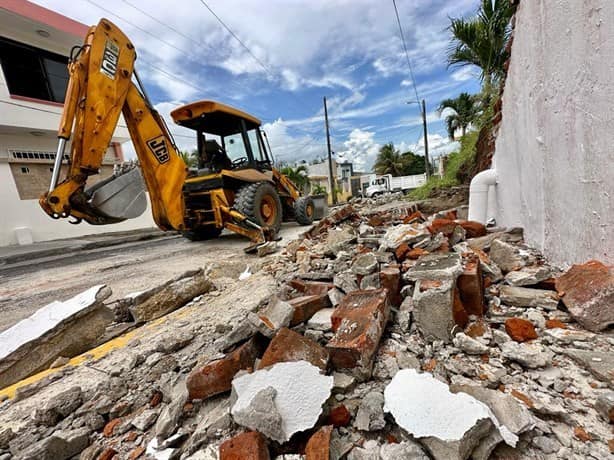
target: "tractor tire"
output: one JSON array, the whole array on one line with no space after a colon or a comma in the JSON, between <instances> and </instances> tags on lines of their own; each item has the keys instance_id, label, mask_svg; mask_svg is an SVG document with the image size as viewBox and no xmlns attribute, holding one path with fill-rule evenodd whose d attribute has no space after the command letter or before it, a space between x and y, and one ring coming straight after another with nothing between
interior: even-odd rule
<instances>
[{"instance_id":1,"label":"tractor tire","mask_svg":"<svg viewBox=\"0 0 614 460\"><path fill-rule=\"evenodd\" d=\"M309 225L313 223L313 219L315 208L314 203L312 198L308 196L304 197L301 197L296 200L294 204L294 208L295 216L297 223L301 225Z\"/></svg>"},{"instance_id":2,"label":"tractor tire","mask_svg":"<svg viewBox=\"0 0 614 460\"><path fill-rule=\"evenodd\" d=\"M236 193L234 205L235 209L260 226L272 228L276 233L280 230L282 221L282 206L281 201L277 192L273 185L268 182L257 182L242 186Z\"/></svg>"},{"instance_id":3,"label":"tractor tire","mask_svg":"<svg viewBox=\"0 0 614 460\"><path fill-rule=\"evenodd\" d=\"M200 241L218 238L222 231L223 230L211 225L210 226L202 227L194 230L186 231L182 232L182 236L187 239L191 241Z\"/></svg>"}]
</instances>

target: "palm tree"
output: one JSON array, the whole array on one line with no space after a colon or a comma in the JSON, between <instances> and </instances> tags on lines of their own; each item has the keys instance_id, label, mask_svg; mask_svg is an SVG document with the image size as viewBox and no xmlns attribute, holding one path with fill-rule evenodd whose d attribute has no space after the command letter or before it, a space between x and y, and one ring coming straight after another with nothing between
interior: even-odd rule
<instances>
[{"instance_id":1,"label":"palm tree","mask_svg":"<svg viewBox=\"0 0 614 460\"><path fill-rule=\"evenodd\" d=\"M286 176L299 188L304 191L306 190L310 183L308 175L308 170L307 166L302 164L294 168L290 166L282 167L281 172Z\"/></svg>"},{"instance_id":2,"label":"palm tree","mask_svg":"<svg viewBox=\"0 0 614 460\"><path fill-rule=\"evenodd\" d=\"M188 168L198 167L198 161L197 150L193 150L192 152L182 151L177 152Z\"/></svg>"},{"instance_id":3,"label":"palm tree","mask_svg":"<svg viewBox=\"0 0 614 460\"><path fill-rule=\"evenodd\" d=\"M444 109L450 109L451 113L445 118L448 133L450 140L454 140L454 133L460 127L462 136L464 136L467 128L471 123L475 122L479 113L479 105L476 96L463 92L457 98L451 99L446 99L441 102L437 110L440 117Z\"/></svg>"},{"instance_id":4,"label":"palm tree","mask_svg":"<svg viewBox=\"0 0 614 460\"><path fill-rule=\"evenodd\" d=\"M504 74L504 64L509 56L506 46L510 36L510 20L515 8L509 0L481 0L481 6L476 16L470 19L458 18L451 18L450 30L453 36L451 46L448 55L448 65L475 65L481 69L481 77L486 89L490 89L494 83L498 83Z\"/></svg>"},{"instance_id":5,"label":"palm tree","mask_svg":"<svg viewBox=\"0 0 614 460\"><path fill-rule=\"evenodd\" d=\"M395 149L393 143L388 143L381 147L374 164L373 168L376 173L381 175L386 174L390 174L394 176L398 176L402 175L403 166L403 162L399 151Z\"/></svg>"}]
</instances>

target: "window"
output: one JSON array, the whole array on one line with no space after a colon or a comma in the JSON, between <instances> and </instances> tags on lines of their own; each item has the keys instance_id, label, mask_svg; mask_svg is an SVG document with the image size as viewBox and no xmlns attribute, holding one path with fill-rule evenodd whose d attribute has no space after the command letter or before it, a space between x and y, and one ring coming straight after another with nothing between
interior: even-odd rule
<instances>
[{"instance_id":1,"label":"window","mask_svg":"<svg viewBox=\"0 0 614 460\"><path fill-rule=\"evenodd\" d=\"M30 171L31 170L27 167L21 167L21 172L24 174L28 174Z\"/></svg>"},{"instance_id":2,"label":"window","mask_svg":"<svg viewBox=\"0 0 614 460\"><path fill-rule=\"evenodd\" d=\"M253 129L248 131L248 135L250 142L255 161L266 161L266 156L265 156L263 148L259 139L259 135L257 129Z\"/></svg>"},{"instance_id":3,"label":"window","mask_svg":"<svg viewBox=\"0 0 614 460\"><path fill-rule=\"evenodd\" d=\"M4 38L0 38L0 61L10 94L55 102L64 102L65 94L69 78L67 67L68 58Z\"/></svg>"},{"instance_id":4,"label":"window","mask_svg":"<svg viewBox=\"0 0 614 460\"><path fill-rule=\"evenodd\" d=\"M235 161L242 158L248 159L248 157L246 149L241 133L237 133L232 135L223 138L225 152L231 161Z\"/></svg>"}]
</instances>

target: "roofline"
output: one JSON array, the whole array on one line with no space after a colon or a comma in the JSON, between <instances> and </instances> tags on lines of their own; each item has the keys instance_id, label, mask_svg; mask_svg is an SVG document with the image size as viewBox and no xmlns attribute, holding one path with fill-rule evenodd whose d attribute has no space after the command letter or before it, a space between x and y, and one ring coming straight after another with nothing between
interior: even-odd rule
<instances>
[{"instance_id":1,"label":"roofline","mask_svg":"<svg viewBox=\"0 0 614 460\"><path fill-rule=\"evenodd\" d=\"M171 111L171 116L176 124L181 124L181 122L193 119L203 113L210 113L215 111L219 111L238 117L242 118L261 127L261 121L257 118L247 113L228 105L216 101L208 100L201 100L181 106Z\"/></svg>"},{"instance_id":2,"label":"roofline","mask_svg":"<svg viewBox=\"0 0 614 460\"><path fill-rule=\"evenodd\" d=\"M49 26L60 31L64 32L79 38L83 38L87 34L89 27L83 24L49 9L43 7L30 2L26 0L0 0L0 8L29 19Z\"/></svg>"}]
</instances>

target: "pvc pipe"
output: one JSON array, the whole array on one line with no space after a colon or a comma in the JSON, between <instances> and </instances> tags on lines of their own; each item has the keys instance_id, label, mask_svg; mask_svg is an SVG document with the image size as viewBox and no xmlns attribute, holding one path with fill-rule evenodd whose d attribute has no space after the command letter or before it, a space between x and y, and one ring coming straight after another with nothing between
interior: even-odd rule
<instances>
[{"instance_id":1,"label":"pvc pipe","mask_svg":"<svg viewBox=\"0 0 614 460\"><path fill-rule=\"evenodd\" d=\"M481 172L475 176L470 183L468 219L485 224L488 218L487 214L488 210L488 195L490 186L496 185L497 179L497 175L496 170L490 169Z\"/></svg>"}]
</instances>

